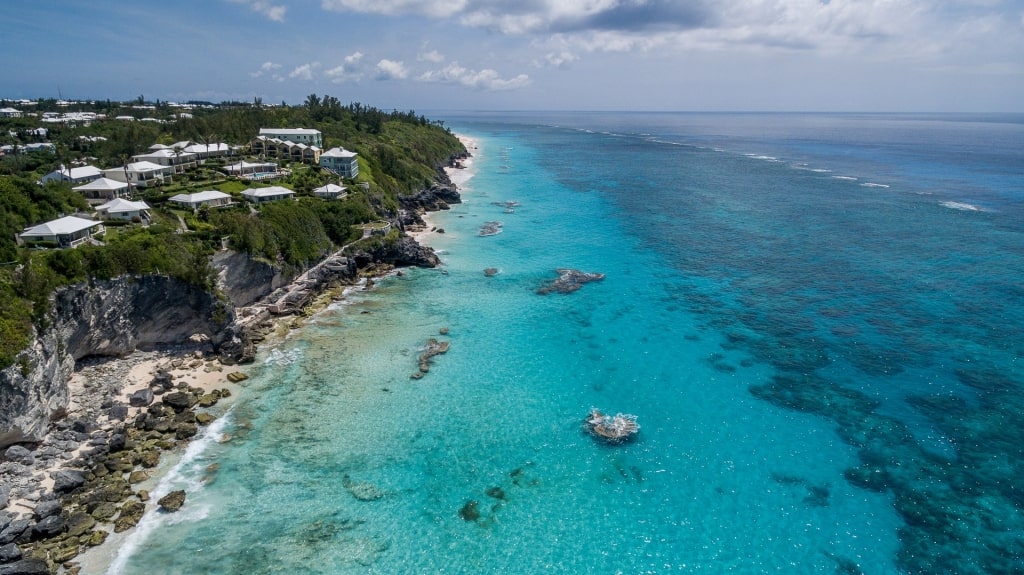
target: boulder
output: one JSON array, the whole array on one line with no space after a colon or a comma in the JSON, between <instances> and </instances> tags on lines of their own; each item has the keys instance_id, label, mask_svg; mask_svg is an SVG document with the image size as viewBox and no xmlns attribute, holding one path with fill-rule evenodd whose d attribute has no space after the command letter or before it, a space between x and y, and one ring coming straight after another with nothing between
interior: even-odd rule
<instances>
[{"instance_id":1,"label":"boulder","mask_svg":"<svg viewBox=\"0 0 1024 575\"><path fill-rule=\"evenodd\" d=\"M49 575L49 568L46 561L42 559L33 557L2 565L0 565L0 575Z\"/></svg>"},{"instance_id":2,"label":"boulder","mask_svg":"<svg viewBox=\"0 0 1024 575\"><path fill-rule=\"evenodd\" d=\"M162 398L162 402L172 408L177 412L187 409L195 405L196 400L192 395L186 392L177 391L175 392L167 393Z\"/></svg>"},{"instance_id":3,"label":"boulder","mask_svg":"<svg viewBox=\"0 0 1024 575\"><path fill-rule=\"evenodd\" d=\"M18 519L10 522L0 533L0 545L5 545L17 540L30 528L32 521L27 519Z\"/></svg>"},{"instance_id":4,"label":"boulder","mask_svg":"<svg viewBox=\"0 0 1024 575\"><path fill-rule=\"evenodd\" d=\"M124 421L127 419L129 411L128 406L121 403L116 404L111 406L107 413L110 420L117 421Z\"/></svg>"},{"instance_id":5,"label":"boulder","mask_svg":"<svg viewBox=\"0 0 1024 575\"><path fill-rule=\"evenodd\" d=\"M66 527L66 521L59 515L52 515L45 518L32 527L32 531L31 535L33 540L48 539L55 537L63 533Z\"/></svg>"},{"instance_id":6,"label":"boulder","mask_svg":"<svg viewBox=\"0 0 1024 575\"><path fill-rule=\"evenodd\" d=\"M179 510L185 502L186 494L184 490L177 490L169 493L157 501L158 505L164 510L170 512L175 512Z\"/></svg>"},{"instance_id":7,"label":"boulder","mask_svg":"<svg viewBox=\"0 0 1024 575\"><path fill-rule=\"evenodd\" d=\"M67 493L75 490L84 485L86 481L81 472L74 470L61 470L53 473L51 476L54 480L53 490L57 493Z\"/></svg>"},{"instance_id":8,"label":"boulder","mask_svg":"<svg viewBox=\"0 0 1024 575\"><path fill-rule=\"evenodd\" d=\"M133 407L146 407L153 403L154 397L153 391L149 387L140 389L133 393L129 398L129 405Z\"/></svg>"},{"instance_id":9,"label":"boulder","mask_svg":"<svg viewBox=\"0 0 1024 575\"><path fill-rule=\"evenodd\" d=\"M88 514L83 511L76 511L71 514L66 521L68 534L69 537L78 537L87 533L96 525L96 520Z\"/></svg>"},{"instance_id":10,"label":"boulder","mask_svg":"<svg viewBox=\"0 0 1024 575\"><path fill-rule=\"evenodd\" d=\"M0 546L0 563L9 563L17 560L22 557L22 553L20 547L14 543L9 543L4 545Z\"/></svg>"},{"instance_id":11,"label":"boulder","mask_svg":"<svg viewBox=\"0 0 1024 575\"><path fill-rule=\"evenodd\" d=\"M231 373L227 374L227 378L230 382L235 383L248 379L247 375L241 372L236 371Z\"/></svg>"},{"instance_id":12,"label":"boulder","mask_svg":"<svg viewBox=\"0 0 1024 575\"><path fill-rule=\"evenodd\" d=\"M10 487L6 485L0 485L0 510L5 509L9 503L9 499Z\"/></svg>"},{"instance_id":13,"label":"boulder","mask_svg":"<svg viewBox=\"0 0 1024 575\"><path fill-rule=\"evenodd\" d=\"M40 502L34 509L34 516L38 521L54 515L58 515L62 511L62 506L60 502L56 500Z\"/></svg>"},{"instance_id":14,"label":"boulder","mask_svg":"<svg viewBox=\"0 0 1024 575\"><path fill-rule=\"evenodd\" d=\"M26 465L32 465L34 462L34 456L32 452L26 448L20 445L11 445L4 453L4 457L8 460L17 462Z\"/></svg>"}]
</instances>

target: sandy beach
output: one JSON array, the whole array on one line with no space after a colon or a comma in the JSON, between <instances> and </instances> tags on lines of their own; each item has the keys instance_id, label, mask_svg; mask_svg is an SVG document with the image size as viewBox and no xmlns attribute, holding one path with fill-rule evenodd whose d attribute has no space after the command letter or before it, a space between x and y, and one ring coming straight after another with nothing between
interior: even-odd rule
<instances>
[{"instance_id":1,"label":"sandy beach","mask_svg":"<svg viewBox=\"0 0 1024 575\"><path fill-rule=\"evenodd\" d=\"M479 155L478 141L472 137L456 134L471 156L460 160L461 167L445 167L445 173L460 192L464 191L467 183L475 175L476 170L473 166L475 157ZM420 230L407 230L407 234L420 243L427 243L430 236L438 233L438 229L432 221L433 212L424 212L421 217L425 224L424 228Z\"/></svg>"}]
</instances>

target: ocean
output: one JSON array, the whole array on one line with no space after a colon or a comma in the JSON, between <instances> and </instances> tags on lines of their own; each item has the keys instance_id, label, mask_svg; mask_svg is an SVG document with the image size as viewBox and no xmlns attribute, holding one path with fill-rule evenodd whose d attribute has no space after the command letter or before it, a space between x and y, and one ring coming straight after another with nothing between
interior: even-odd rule
<instances>
[{"instance_id":1,"label":"ocean","mask_svg":"<svg viewBox=\"0 0 1024 575\"><path fill-rule=\"evenodd\" d=\"M168 464L154 494L185 487L189 499L178 514L148 513L139 528L106 550L110 574L675 573L1024 573L1024 489L1015 485L1024 470L1024 215L1024 115L559 113L471 113L440 116L453 130L478 142L462 202L430 219L445 231L424 240L441 254L443 266L383 278L370 290L356 289L260 355L230 410L180 457ZM641 431L629 442L611 445L588 434L582 423L591 408L636 415ZM570 293L537 293L564 268L605 275ZM420 358L432 338L451 344L418 380Z\"/></svg>"}]
</instances>

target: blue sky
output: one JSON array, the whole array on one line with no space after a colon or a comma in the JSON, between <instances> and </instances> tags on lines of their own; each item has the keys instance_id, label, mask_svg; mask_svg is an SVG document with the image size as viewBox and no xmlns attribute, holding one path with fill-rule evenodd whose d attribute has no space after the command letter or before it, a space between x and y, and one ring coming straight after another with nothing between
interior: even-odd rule
<instances>
[{"instance_id":1,"label":"blue sky","mask_svg":"<svg viewBox=\"0 0 1024 575\"><path fill-rule=\"evenodd\" d=\"M1 98L58 97L88 99L234 100L299 103L311 92L387 108L428 110L570 110L919 111L1024 112L1024 0L185 0L155 1L5 0L0 20Z\"/></svg>"}]
</instances>

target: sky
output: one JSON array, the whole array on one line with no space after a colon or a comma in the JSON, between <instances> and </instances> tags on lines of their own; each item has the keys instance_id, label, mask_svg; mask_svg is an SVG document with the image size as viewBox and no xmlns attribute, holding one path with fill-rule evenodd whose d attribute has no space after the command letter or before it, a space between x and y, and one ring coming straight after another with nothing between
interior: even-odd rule
<instances>
[{"instance_id":1,"label":"sky","mask_svg":"<svg viewBox=\"0 0 1024 575\"><path fill-rule=\"evenodd\" d=\"M959 112L1024 112L1024 0L168 0L4 0L0 20L0 98L41 98L186 101L252 101L302 103L309 94L333 95L343 103L358 102L390 110L589 110Z\"/></svg>"}]
</instances>

